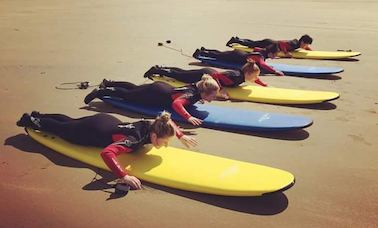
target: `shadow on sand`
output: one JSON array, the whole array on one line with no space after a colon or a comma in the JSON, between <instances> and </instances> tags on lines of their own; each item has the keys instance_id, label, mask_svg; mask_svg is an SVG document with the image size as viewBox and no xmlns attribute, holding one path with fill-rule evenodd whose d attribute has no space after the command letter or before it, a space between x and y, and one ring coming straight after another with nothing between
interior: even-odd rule
<instances>
[{"instance_id":1,"label":"shadow on sand","mask_svg":"<svg viewBox=\"0 0 378 228\"><path fill-rule=\"evenodd\" d=\"M220 196L198 193L179 190L150 183L144 182L145 190L148 192L149 188L156 189L208 204L218 207L231 210L250 214L263 215L272 215L277 214L285 210L288 206L288 200L285 194L279 192L258 197L238 197ZM12 146L20 151L28 153L39 153L43 155L52 162L57 165L61 166L79 168L86 168L90 169L96 174L91 181L82 188L83 190L92 191L103 191L110 195L106 200L110 200L124 197L127 193L120 194L114 191L114 178L110 172L104 171L92 166L79 162L53 151L46 147L36 142L31 138L25 134L19 134L5 139L4 145Z\"/></svg>"}]
</instances>

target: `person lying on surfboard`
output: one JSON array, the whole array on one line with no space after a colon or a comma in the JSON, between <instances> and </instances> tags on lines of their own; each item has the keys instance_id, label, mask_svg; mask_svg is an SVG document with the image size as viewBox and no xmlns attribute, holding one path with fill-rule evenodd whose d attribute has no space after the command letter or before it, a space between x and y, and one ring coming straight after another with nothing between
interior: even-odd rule
<instances>
[{"instance_id":1,"label":"person lying on surfboard","mask_svg":"<svg viewBox=\"0 0 378 228\"><path fill-rule=\"evenodd\" d=\"M210 102L216 98L216 96L220 89L218 84L211 76L205 75L200 81L182 87L176 88L164 82L154 82L150 84L136 85L132 83L128 82L103 80L98 89L96 88L85 97L84 102L87 104L96 98L100 98L107 96L124 99L124 100L135 103L150 106L167 107L171 107L182 117L193 125L198 126L202 124L202 120L192 116L185 108L185 106L189 106L199 101L203 103L205 101Z\"/></svg>"},{"instance_id":2,"label":"person lying on surfboard","mask_svg":"<svg viewBox=\"0 0 378 228\"><path fill-rule=\"evenodd\" d=\"M212 68L205 68L190 70L185 70L180 68L174 67L164 67L156 65L150 68L144 75L144 77L152 79L151 76L156 75L170 77L186 83L194 83L200 81L204 75L209 75L215 80L216 80L221 88L220 93L221 97L225 99L230 99L227 93L223 87L234 87L238 86L246 81L254 82L262 86L268 86L258 78L260 71L259 67L253 62L248 62L239 70L230 70L219 72Z\"/></svg>"},{"instance_id":3,"label":"person lying on surfboard","mask_svg":"<svg viewBox=\"0 0 378 228\"><path fill-rule=\"evenodd\" d=\"M156 148L166 147L171 139L174 135L187 147L196 146L197 142L194 138L183 134L174 122L172 121L168 112L163 112L153 121L143 120L131 123L124 123L112 115L103 113L76 119L60 114L44 114L34 111L30 115L25 113L17 123L17 126L30 128L54 134L72 143L87 146L92 146L104 148L101 153L104 162L115 175L119 178L118 182L127 184L134 189L141 189L141 183L139 179L128 174L119 164L116 157L123 153L130 153L140 148L146 144L151 144Z\"/></svg>"},{"instance_id":4,"label":"person lying on surfboard","mask_svg":"<svg viewBox=\"0 0 378 228\"><path fill-rule=\"evenodd\" d=\"M280 76L284 76L283 72L275 70L274 68L268 65L265 61L266 58L275 58L279 50L277 44L273 44L265 48L254 48L254 52L248 52L239 50L225 51L221 51L213 49L207 49L201 46L201 49L197 49L193 54L194 58L198 59L199 56L211 58L221 61L240 64L245 64L248 62L255 62L260 69L265 73L269 73L274 74Z\"/></svg>"},{"instance_id":5,"label":"person lying on surfboard","mask_svg":"<svg viewBox=\"0 0 378 228\"><path fill-rule=\"evenodd\" d=\"M312 50L310 46L312 44L313 40L308 34L301 36L302 37L298 40L299 39L287 40L278 40L266 39L254 41L249 39L241 39L238 37L232 37L226 44L226 46L232 47L232 44L240 44L251 48L255 48L257 47L261 48L265 48L273 44L277 44L279 48L279 50L283 52L284 53L286 57L291 57L293 56L289 53L299 48L307 50Z\"/></svg>"}]
</instances>

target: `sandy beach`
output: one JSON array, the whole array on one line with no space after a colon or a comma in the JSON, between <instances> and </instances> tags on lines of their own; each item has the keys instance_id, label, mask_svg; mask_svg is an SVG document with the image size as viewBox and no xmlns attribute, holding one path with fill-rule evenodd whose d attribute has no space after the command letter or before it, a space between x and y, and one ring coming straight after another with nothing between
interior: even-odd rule
<instances>
[{"instance_id":1,"label":"sandy beach","mask_svg":"<svg viewBox=\"0 0 378 228\"><path fill-rule=\"evenodd\" d=\"M378 189L378 130L377 69L378 1L314 1L310 0L300 1L277 0L265 1L186 1L101 1L1 0L0 41L0 90L2 111L0 137L2 143L0 157L0 227L263 227L378 227ZM273 62L306 65L343 67L346 71L329 78L312 78L268 76L261 78L272 87L314 90L335 91L341 94L339 99L324 104L304 106L288 106L242 102L214 102L215 105L309 116L315 121L313 125L301 131L265 134L258 133L244 134L201 128L195 130L199 145L193 150L223 157L265 165L289 171L296 176L296 184L287 191L264 197L226 197L181 191L144 182L145 190L131 191L124 198L115 198L106 187L106 182L114 179L111 173L99 170L56 153L32 140L15 123L24 112L63 113L75 118L100 112L109 112L125 121L138 120L138 115L127 115L97 100L93 102L92 109L85 105L83 99L90 90L59 90L54 87L64 82L87 81L97 85L103 78L129 81L139 84L147 82L142 76L153 64L186 68L197 68L187 64L195 61L177 52L158 46L158 42L172 41L171 46L191 55L195 49L202 46L223 50L229 49L224 45L231 37L289 39L297 38L306 33L315 38L312 47L317 50L351 49L362 52L357 61L342 61L278 59ZM184 147L175 139L172 146Z\"/></svg>"}]
</instances>

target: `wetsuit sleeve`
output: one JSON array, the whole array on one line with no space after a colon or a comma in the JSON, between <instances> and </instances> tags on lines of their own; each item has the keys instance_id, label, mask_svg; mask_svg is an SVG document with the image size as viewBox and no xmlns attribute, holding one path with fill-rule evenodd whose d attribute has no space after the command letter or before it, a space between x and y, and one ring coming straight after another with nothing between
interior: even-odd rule
<instances>
[{"instance_id":1,"label":"wetsuit sleeve","mask_svg":"<svg viewBox=\"0 0 378 228\"><path fill-rule=\"evenodd\" d=\"M269 73L275 74L276 72L276 70L270 66L265 62L261 56L257 56L257 55L255 56L253 55L247 58L254 60L258 66L266 72Z\"/></svg>"},{"instance_id":2,"label":"wetsuit sleeve","mask_svg":"<svg viewBox=\"0 0 378 228\"><path fill-rule=\"evenodd\" d=\"M214 79L218 82L219 86L233 86L234 84L234 82L229 78L225 75L226 74L216 72L217 73L212 73L211 75L213 78Z\"/></svg>"},{"instance_id":3,"label":"wetsuit sleeve","mask_svg":"<svg viewBox=\"0 0 378 228\"><path fill-rule=\"evenodd\" d=\"M185 119L187 120L191 117L192 117L187 111L184 106L190 104L189 100L182 97L177 97L179 98L175 98L172 103L172 108L181 116Z\"/></svg>"},{"instance_id":4,"label":"wetsuit sleeve","mask_svg":"<svg viewBox=\"0 0 378 228\"><path fill-rule=\"evenodd\" d=\"M287 45L288 45L286 41L280 41L279 43L279 47L280 51L284 52L285 54L288 53L287 47L288 49Z\"/></svg>"},{"instance_id":5,"label":"wetsuit sleeve","mask_svg":"<svg viewBox=\"0 0 378 228\"><path fill-rule=\"evenodd\" d=\"M179 139L183 136L184 136L184 134L179 128L174 121L170 120L170 124L172 125L175 130L176 137Z\"/></svg>"},{"instance_id":6,"label":"wetsuit sleeve","mask_svg":"<svg viewBox=\"0 0 378 228\"><path fill-rule=\"evenodd\" d=\"M109 168L117 177L121 178L128 174L127 173L122 167L121 167L116 158L119 155L123 153L128 153L133 151L129 148L123 145L120 145L116 143L114 143L103 149L102 153L101 151L101 156L105 163Z\"/></svg>"},{"instance_id":7,"label":"wetsuit sleeve","mask_svg":"<svg viewBox=\"0 0 378 228\"><path fill-rule=\"evenodd\" d=\"M269 86L267 84L263 82L259 79L259 78L254 81L254 82L259 85L266 87Z\"/></svg>"},{"instance_id":8,"label":"wetsuit sleeve","mask_svg":"<svg viewBox=\"0 0 378 228\"><path fill-rule=\"evenodd\" d=\"M262 59L261 57L258 62L259 62L260 67L266 71L266 72L275 74L276 72L276 70L270 66L263 60Z\"/></svg>"}]
</instances>

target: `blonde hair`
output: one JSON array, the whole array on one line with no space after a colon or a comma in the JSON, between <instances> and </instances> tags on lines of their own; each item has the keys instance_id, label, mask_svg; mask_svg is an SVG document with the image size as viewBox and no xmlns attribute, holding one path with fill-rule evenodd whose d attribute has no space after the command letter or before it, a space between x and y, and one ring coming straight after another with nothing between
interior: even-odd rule
<instances>
[{"instance_id":1,"label":"blonde hair","mask_svg":"<svg viewBox=\"0 0 378 228\"><path fill-rule=\"evenodd\" d=\"M217 92L221 89L220 88L218 84L210 75L206 74L204 74L201 79L197 84L197 86L201 94L202 93L209 94L213 92Z\"/></svg>"},{"instance_id":2,"label":"blonde hair","mask_svg":"<svg viewBox=\"0 0 378 228\"><path fill-rule=\"evenodd\" d=\"M253 60L252 62L248 62L244 65L243 66L241 69L241 71L245 74L250 74L258 72L260 72L260 70L256 63Z\"/></svg>"},{"instance_id":3,"label":"blonde hair","mask_svg":"<svg viewBox=\"0 0 378 228\"><path fill-rule=\"evenodd\" d=\"M156 134L158 138L170 137L174 135L175 134L175 130L171 123L170 124L171 118L171 114L168 112L164 111L158 116L157 116L151 126L151 131Z\"/></svg>"}]
</instances>

